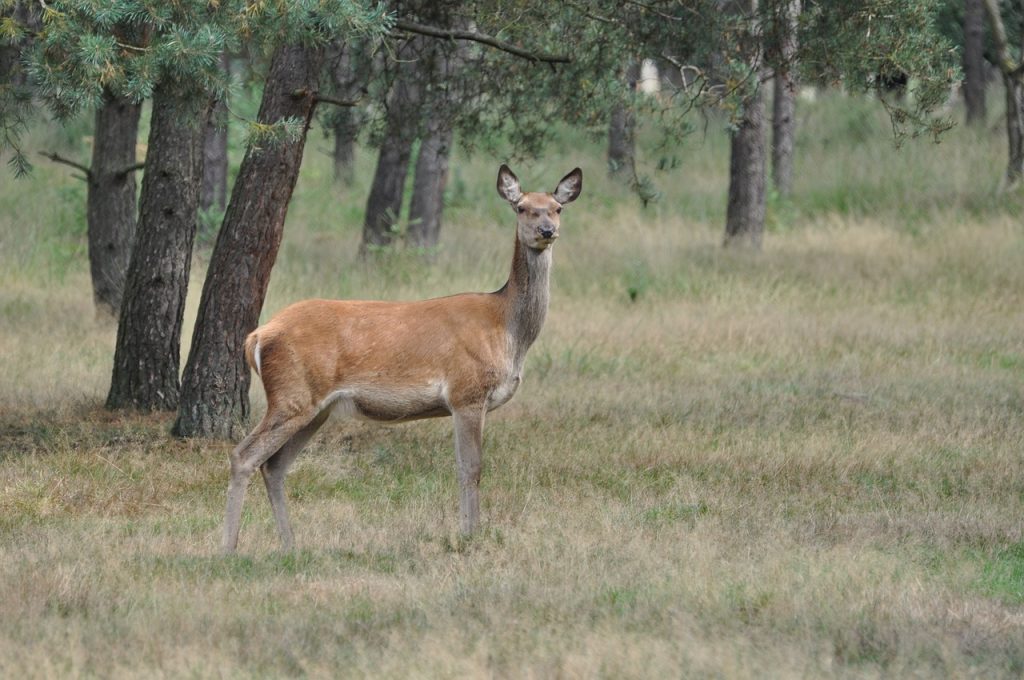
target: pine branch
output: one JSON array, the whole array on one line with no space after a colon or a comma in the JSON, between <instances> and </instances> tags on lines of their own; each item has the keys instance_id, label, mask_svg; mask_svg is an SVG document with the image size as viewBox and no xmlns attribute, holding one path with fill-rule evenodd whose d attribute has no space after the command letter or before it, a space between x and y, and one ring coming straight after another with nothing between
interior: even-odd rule
<instances>
[{"instance_id":1,"label":"pine branch","mask_svg":"<svg viewBox=\"0 0 1024 680\"><path fill-rule=\"evenodd\" d=\"M553 55L545 53L534 53L488 35L474 31L460 30L435 27L417 23L402 19L398 19L395 24L398 29L412 33L451 40L466 40L480 43L506 52L530 61L550 63L568 63L572 61L570 57L562 55Z\"/></svg>"},{"instance_id":2,"label":"pine branch","mask_svg":"<svg viewBox=\"0 0 1024 680\"><path fill-rule=\"evenodd\" d=\"M312 96L317 103L323 103L330 104L341 107L354 107L359 105L362 101L362 97L354 100L344 100L322 95L316 92L311 91L307 89L300 89L292 92L292 96L296 98L300 98L308 96Z\"/></svg>"},{"instance_id":3,"label":"pine branch","mask_svg":"<svg viewBox=\"0 0 1024 680\"><path fill-rule=\"evenodd\" d=\"M145 163L146 162L142 161L126 167L117 173L120 177L124 177L130 173L135 172L141 170L145 168Z\"/></svg>"},{"instance_id":4,"label":"pine branch","mask_svg":"<svg viewBox=\"0 0 1024 680\"><path fill-rule=\"evenodd\" d=\"M61 156L54 152L47 153L45 152L38 152L44 157L54 162L70 166L83 172L86 178L91 178L91 172L90 168L81 164Z\"/></svg>"}]
</instances>

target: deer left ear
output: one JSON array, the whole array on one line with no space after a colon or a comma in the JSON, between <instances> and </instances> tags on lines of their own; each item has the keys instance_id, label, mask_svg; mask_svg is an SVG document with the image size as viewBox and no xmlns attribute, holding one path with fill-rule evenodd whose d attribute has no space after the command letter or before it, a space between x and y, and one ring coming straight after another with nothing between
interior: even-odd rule
<instances>
[{"instance_id":1,"label":"deer left ear","mask_svg":"<svg viewBox=\"0 0 1024 680\"><path fill-rule=\"evenodd\" d=\"M557 202L563 205L573 201L580 195L582 187L582 173L581 169L577 167L565 176L559 183L552 195Z\"/></svg>"}]
</instances>

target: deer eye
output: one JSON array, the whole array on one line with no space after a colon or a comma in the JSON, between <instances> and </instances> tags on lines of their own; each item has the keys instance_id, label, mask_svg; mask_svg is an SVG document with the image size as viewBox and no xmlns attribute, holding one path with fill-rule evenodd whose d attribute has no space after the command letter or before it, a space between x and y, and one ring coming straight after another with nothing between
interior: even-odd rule
<instances>
[{"instance_id":1,"label":"deer eye","mask_svg":"<svg viewBox=\"0 0 1024 680\"><path fill-rule=\"evenodd\" d=\"M524 205L520 205L518 206L517 207L517 212L521 214L525 213L526 209Z\"/></svg>"},{"instance_id":2,"label":"deer eye","mask_svg":"<svg viewBox=\"0 0 1024 680\"><path fill-rule=\"evenodd\" d=\"M559 214L562 212L562 207L560 206L556 208L556 213Z\"/></svg>"}]
</instances>

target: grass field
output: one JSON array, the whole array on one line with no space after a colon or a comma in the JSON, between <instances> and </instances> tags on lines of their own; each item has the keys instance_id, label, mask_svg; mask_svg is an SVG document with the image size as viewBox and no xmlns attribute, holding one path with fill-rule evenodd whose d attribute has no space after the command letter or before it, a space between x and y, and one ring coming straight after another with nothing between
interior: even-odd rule
<instances>
[{"instance_id":1,"label":"grass field","mask_svg":"<svg viewBox=\"0 0 1024 680\"><path fill-rule=\"evenodd\" d=\"M652 175L665 195L648 209L605 178L600 144L568 132L542 161L513 164L527 190L547 189L576 164L586 172L583 196L566 210L556 251L551 311L515 400L490 416L485 436L482 533L467 543L456 538L457 500L450 423L444 419L389 428L332 420L297 463L287 482L299 551L281 554L262 485L251 486L237 558L217 555L229 444L171 439L169 416L129 416L102 411L116 332L93 318L84 245L84 186L61 167L39 165L31 181L2 180L0 209L0 674L6 677L490 676L505 677L1020 677L1024 663L1024 201L994 194L1005 160L1004 133L954 129L939 146L921 140L895 152L878 105L837 97L802 104L795 197L770 203L770 229L763 254L721 250L728 147L717 123L671 150L679 167ZM313 133L263 316L303 297L415 298L501 286L510 262L514 219L492 188L499 158L455 159L443 248L433 267L402 251L365 265L355 258L361 214L374 158L363 151L356 187L334 188L322 137ZM84 123L67 131L36 130L30 143L85 157ZM208 246L198 252L184 339L189 337ZM649 139L644 152L652 167L662 154Z\"/></svg>"}]
</instances>

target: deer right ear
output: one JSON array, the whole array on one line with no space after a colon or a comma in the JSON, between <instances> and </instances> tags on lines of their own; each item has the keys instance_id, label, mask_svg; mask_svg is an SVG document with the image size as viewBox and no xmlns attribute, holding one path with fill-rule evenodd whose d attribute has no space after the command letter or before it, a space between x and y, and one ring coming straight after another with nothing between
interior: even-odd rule
<instances>
[{"instance_id":1,"label":"deer right ear","mask_svg":"<svg viewBox=\"0 0 1024 680\"><path fill-rule=\"evenodd\" d=\"M502 164L499 170L497 181L497 190L500 196L514 205L522 198L522 193L519 181L515 174L509 169L507 165Z\"/></svg>"}]
</instances>

